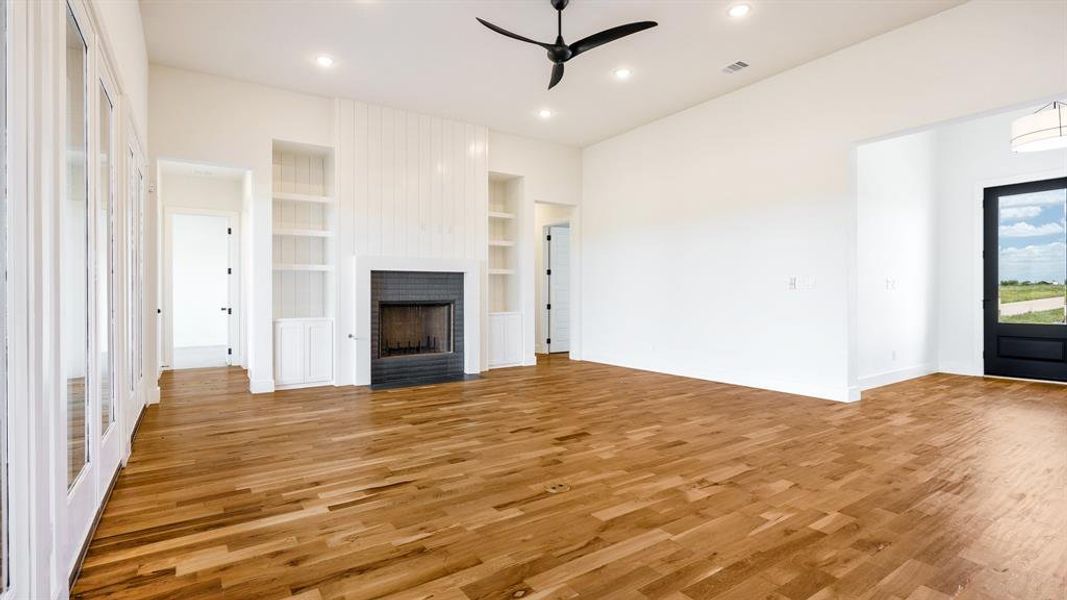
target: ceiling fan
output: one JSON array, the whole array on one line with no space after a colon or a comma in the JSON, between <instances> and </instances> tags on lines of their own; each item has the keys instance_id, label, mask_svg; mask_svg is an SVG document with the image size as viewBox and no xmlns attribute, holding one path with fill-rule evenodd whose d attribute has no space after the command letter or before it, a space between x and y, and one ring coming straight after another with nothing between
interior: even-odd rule
<instances>
[{"instance_id":1,"label":"ceiling fan","mask_svg":"<svg viewBox=\"0 0 1067 600\"><path fill-rule=\"evenodd\" d=\"M578 55L602 45L644 30L657 26L655 21L643 21L625 24L608 29L579 40L569 45L564 42L562 35L562 12L567 6L570 0L550 0L551 5L557 12L558 31L556 40L553 44L539 42L508 31L480 18L476 19L486 27L502 35L521 41L540 46L547 50L547 55L553 65L548 90L560 83L564 73L564 63Z\"/></svg>"}]
</instances>

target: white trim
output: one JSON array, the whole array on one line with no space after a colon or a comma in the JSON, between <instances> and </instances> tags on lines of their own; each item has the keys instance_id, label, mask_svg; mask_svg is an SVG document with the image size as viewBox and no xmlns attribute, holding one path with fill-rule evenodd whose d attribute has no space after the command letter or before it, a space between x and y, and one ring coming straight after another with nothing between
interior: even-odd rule
<instances>
[{"instance_id":1,"label":"white trim","mask_svg":"<svg viewBox=\"0 0 1067 600\"><path fill-rule=\"evenodd\" d=\"M857 381L856 386L860 392L932 374L938 372L935 364L923 364L910 367L892 370L861 377Z\"/></svg>"},{"instance_id":2,"label":"white trim","mask_svg":"<svg viewBox=\"0 0 1067 600\"><path fill-rule=\"evenodd\" d=\"M266 379L264 380L250 380L250 393L254 394L265 393L270 393L275 391L274 379Z\"/></svg>"},{"instance_id":3,"label":"white trim","mask_svg":"<svg viewBox=\"0 0 1067 600\"><path fill-rule=\"evenodd\" d=\"M440 259L380 256L356 256L353 262L355 293L355 337L352 341L355 346L355 385L371 385L371 360L370 335L371 321L371 271L412 271L459 272L464 274L464 373L477 375L481 370L482 361L481 314L481 283L483 279L483 262L464 259Z\"/></svg>"}]
</instances>

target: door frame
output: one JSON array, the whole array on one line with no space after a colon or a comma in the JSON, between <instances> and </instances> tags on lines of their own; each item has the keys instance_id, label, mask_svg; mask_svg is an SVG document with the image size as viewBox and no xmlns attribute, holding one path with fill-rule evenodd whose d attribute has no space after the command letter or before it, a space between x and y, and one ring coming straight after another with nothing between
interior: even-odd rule
<instances>
[{"instance_id":1,"label":"door frame","mask_svg":"<svg viewBox=\"0 0 1067 600\"><path fill-rule=\"evenodd\" d=\"M160 368L164 370L172 369L173 357L173 216L180 215L219 216L228 218L231 230L229 237L229 260L230 264L229 293L229 305L232 310L228 322L228 347L232 349L232 353L228 358L229 365L242 364L241 328L242 318L240 296L241 263L240 248L240 238L241 214L237 211L175 206L164 206L163 255L161 274L162 302L162 355L160 359Z\"/></svg>"},{"instance_id":2,"label":"door frame","mask_svg":"<svg viewBox=\"0 0 1067 600\"><path fill-rule=\"evenodd\" d=\"M984 281L985 271L985 261L982 254L985 247L984 202L986 189L1067 176L1067 167L1066 168L1037 171L1015 175L978 180L974 184L972 190L973 205L972 222L973 257L971 266L972 272L971 280L977 282L972 289L971 319L973 336L970 364L942 365L942 370L946 372L977 376L986 376L983 353L985 348L985 313L984 309L985 287Z\"/></svg>"},{"instance_id":3,"label":"door frame","mask_svg":"<svg viewBox=\"0 0 1067 600\"><path fill-rule=\"evenodd\" d=\"M1026 362L1013 364L1019 369L1032 371L1028 373L995 372L1014 370L1011 358L999 359L996 349L999 331L1003 330L1016 337L1025 338L1067 340L1067 324L1015 324L999 322L999 206L998 199L1005 195L1033 193L1067 188L1067 179L1063 176L984 188L982 210L983 245L983 271L982 275L983 305L983 372L1000 377L1027 378L1054 381L1067 381L1067 370L1061 361L1057 367L1055 363L1037 364L1024 359L1017 359Z\"/></svg>"}]
</instances>

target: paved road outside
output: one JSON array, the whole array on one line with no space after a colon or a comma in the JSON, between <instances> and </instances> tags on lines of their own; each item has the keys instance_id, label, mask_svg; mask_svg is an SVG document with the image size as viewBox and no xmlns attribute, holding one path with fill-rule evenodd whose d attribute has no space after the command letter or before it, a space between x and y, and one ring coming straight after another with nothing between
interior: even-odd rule
<instances>
[{"instance_id":1,"label":"paved road outside","mask_svg":"<svg viewBox=\"0 0 1067 600\"><path fill-rule=\"evenodd\" d=\"M1052 310L1065 307L1065 297L1053 297L1051 298L1046 298L1002 304L999 306L1000 316L1010 316L1023 314L1033 312Z\"/></svg>"}]
</instances>

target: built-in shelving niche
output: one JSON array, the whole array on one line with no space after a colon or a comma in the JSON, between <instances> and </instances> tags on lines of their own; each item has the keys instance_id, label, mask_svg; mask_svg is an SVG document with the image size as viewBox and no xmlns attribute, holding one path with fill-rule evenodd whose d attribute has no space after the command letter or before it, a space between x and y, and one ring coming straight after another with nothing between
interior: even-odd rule
<instances>
[{"instance_id":1,"label":"built-in shelving niche","mask_svg":"<svg viewBox=\"0 0 1067 600\"><path fill-rule=\"evenodd\" d=\"M491 173L489 186L488 239L490 313L513 312L520 310L517 271L518 266L516 245L519 208L520 187L521 179Z\"/></svg>"},{"instance_id":2,"label":"built-in shelving niche","mask_svg":"<svg viewBox=\"0 0 1067 600\"><path fill-rule=\"evenodd\" d=\"M273 209L272 213L273 293L274 318L321 318L332 317L330 294L333 281L334 241L336 210L332 187L332 153L330 149L275 142L273 154Z\"/></svg>"},{"instance_id":3,"label":"built-in shelving niche","mask_svg":"<svg viewBox=\"0 0 1067 600\"><path fill-rule=\"evenodd\" d=\"M488 363L490 368L519 365L522 361L522 317L520 297L520 227L522 227L521 208L523 188L522 178L490 172L489 183L488 231L488 268L489 308Z\"/></svg>"},{"instance_id":4,"label":"built-in shelving niche","mask_svg":"<svg viewBox=\"0 0 1067 600\"><path fill-rule=\"evenodd\" d=\"M333 151L328 148L276 141L273 147L272 218L273 303L274 325L274 376L276 390L329 384L333 378L334 316L337 214L334 190Z\"/></svg>"}]
</instances>

